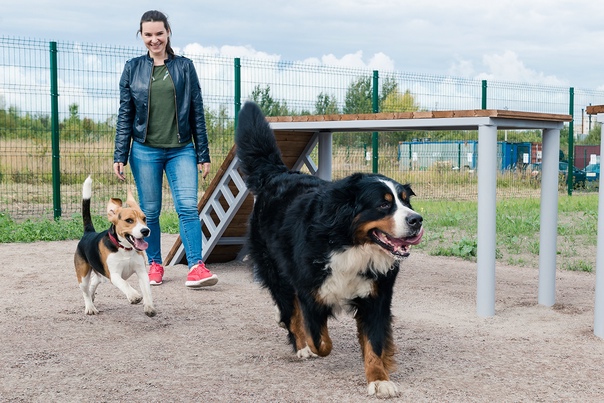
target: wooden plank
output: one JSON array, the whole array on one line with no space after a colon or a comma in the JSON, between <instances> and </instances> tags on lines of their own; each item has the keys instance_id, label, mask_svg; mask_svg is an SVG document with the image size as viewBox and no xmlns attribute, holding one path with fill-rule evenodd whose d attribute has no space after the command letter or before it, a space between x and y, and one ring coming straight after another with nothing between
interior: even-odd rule
<instances>
[{"instance_id":1,"label":"wooden plank","mask_svg":"<svg viewBox=\"0 0 604 403\"><path fill-rule=\"evenodd\" d=\"M453 111L434 111L433 114L433 118L450 118L454 117L454 115Z\"/></svg>"},{"instance_id":2,"label":"wooden plank","mask_svg":"<svg viewBox=\"0 0 604 403\"><path fill-rule=\"evenodd\" d=\"M453 111L453 116L454 118L465 117L475 117L475 111L473 110L455 110L457 111Z\"/></svg>"},{"instance_id":3,"label":"wooden plank","mask_svg":"<svg viewBox=\"0 0 604 403\"><path fill-rule=\"evenodd\" d=\"M487 109L477 109L475 110L424 111L408 112L395 112L397 113L384 112L372 114L352 114L330 115L310 115L286 117L267 117L268 122L310 122L333 121L377 120L416 119L446 118L457 117L487 117L518 118L530 120L559 121L563 121L567 122L572 120L571 115L561 114L555 114L518 111ZM604 112L604 105L588 107L588 112L593 111L591 114Z\"/></svg>"},{"instance_id":4,"label":"wooden plank","mask_svg":"<svg viewBox=\"0 0 604 403\"><path fill-rule=\"evenodd\" d=\"M591 106L587 106L586 109L587 114L592 115L602 113L604 113L604 105L589 105Z\"/></svg>"},{"instance_id":5,"label":"wooden plank","mask_svg":"<svg viewBox=\"0 0 604 403\"><path fill-rule=\"evenodd\" d=\"M568 122L572 121L572 115L562 114L539 113L533 112L516 111L502 110L496 110L496 117L505 118L509 118L531 120L554 121L561 121Z\"/></svg>"},{"instance_id":6,"label":"wooden plank","mask_svg":"<svg viewBox=\"0 0 604 403\"><path fill-rule=\"evenodd\" d=\"M428 111L416 111L418 112L413 112L413 118L416 119L432 118L433 117L432 112Z\"/></svg>"}]
</instances>

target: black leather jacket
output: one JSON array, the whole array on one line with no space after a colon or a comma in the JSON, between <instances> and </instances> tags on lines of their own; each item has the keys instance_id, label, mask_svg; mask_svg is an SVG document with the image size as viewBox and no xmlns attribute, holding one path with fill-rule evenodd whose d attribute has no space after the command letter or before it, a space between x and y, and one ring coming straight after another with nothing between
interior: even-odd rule
<instances>
[{"instance_id":1,"label":"black leather jacket","mask_svg":"<svg viewBox=\"0 0 604 403\"><path fill-rule=\"evenodd\" d=\"M127 164L132 139L142 143L146 140L147 130L150 85L153 68L153 59L147 55L142 56L131 59L126 62L119 84L120 92L120 105L117 120L114 157L114 162L121 162ZM174 84L178 133L178 142L185 144L193 139L197 155L197 163L210 162L208 143L201 90L198 77L193 63L190 59L180 56L171 56L165 62L166 66Z\"/></svg>"}]
</instances>

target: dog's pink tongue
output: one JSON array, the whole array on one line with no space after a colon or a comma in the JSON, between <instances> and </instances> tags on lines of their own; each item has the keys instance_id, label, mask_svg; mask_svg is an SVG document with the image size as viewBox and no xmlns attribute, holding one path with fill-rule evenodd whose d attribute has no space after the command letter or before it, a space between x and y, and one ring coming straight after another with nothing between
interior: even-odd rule
<instances>
[{"instance_id":1,"label":"dog's pink tongue","mask_svg":"<svg viewBox=\"0 0 604 403\"><path fill-rule=\"evenodd\" d=\"M415 245L419 244L422 238L424 233L424 229L423 228L419 231L421 232L414 237L399 239L398 242L402 245Z\"/></svg>"},{"instance_id":2,"label":"dog's pink tongue","mask_svg":"<svg viewBox=\"0 0 604 403\"><path fill-rule=\"evenodd\" d=\"M415 237L406 239L406 243L410 244L411 245L415 245L419 244L422 238L424 233L424 229L422 228L419 234L416 236Z\"/></svg>"},{"instance_id":3,"label":"dog's pink tongue","mask_svg":"<svg viewBox=\"0 0 604 403\"><path fill-rule=\"evenodd\" d=\"M142 251L142 250L146 250L148 247L148 243L142 239L136 239L135 242L135 248Z\"/></svg>"}]
</instances>

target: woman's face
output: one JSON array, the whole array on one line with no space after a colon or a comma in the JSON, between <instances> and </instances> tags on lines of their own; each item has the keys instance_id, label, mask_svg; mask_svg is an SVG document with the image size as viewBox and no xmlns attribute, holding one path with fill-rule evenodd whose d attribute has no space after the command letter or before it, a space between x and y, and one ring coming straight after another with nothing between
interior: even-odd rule
<instances>
[{"instance_id":1,"label":"woman's face","mask_svg":"<svg viewBox=\"0 0 604 403\"><path fill-rule=\"evenodd\" d=\"M169 32L161 21L155 21L151 22L142 22L141 36L145 45L149 51L151 57L157 56L165 58L166 54L166 47L170 33Z\"/></svg>"}]
</instances>

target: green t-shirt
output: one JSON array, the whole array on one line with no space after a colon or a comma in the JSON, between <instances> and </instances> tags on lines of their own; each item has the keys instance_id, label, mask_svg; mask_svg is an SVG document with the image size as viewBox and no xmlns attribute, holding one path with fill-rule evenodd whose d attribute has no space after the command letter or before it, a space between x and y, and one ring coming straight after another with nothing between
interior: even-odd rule
<instances>
[{"instance_id":1,"label":"green t-shirt","mask_svg":"<svg viewBox=\"0 0 604 403\"><path fill-rule=\"evenodd\" d=\"M148 129L145 144L153 147L166 148L180 147L184 145L178 142L178 137L175 102L175 91L172 79L165 65L153 67L153 71L150 90Z\"/></svg>"}]
</instances>

